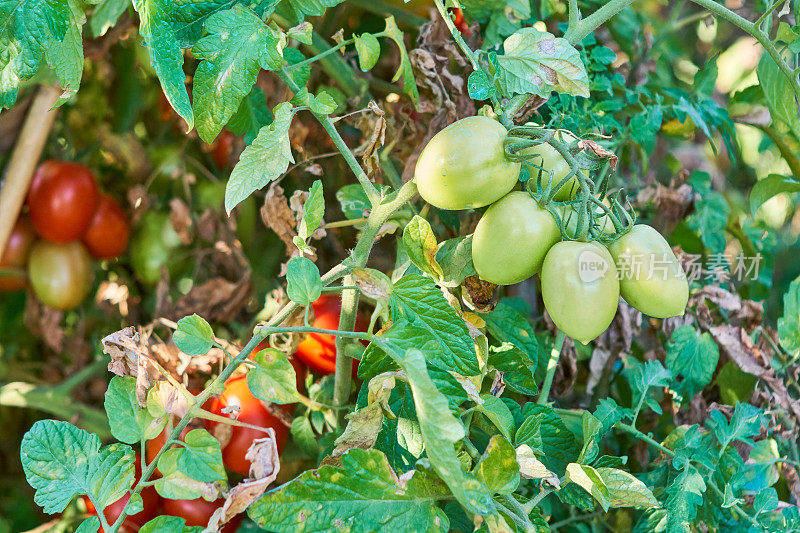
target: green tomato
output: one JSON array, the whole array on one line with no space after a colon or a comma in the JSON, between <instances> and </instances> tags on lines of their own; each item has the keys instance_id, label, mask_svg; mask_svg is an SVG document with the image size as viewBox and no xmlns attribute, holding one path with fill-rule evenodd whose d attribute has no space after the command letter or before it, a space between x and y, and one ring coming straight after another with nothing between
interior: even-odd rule
<instances>
[{"instance_id":1,"label":"green tomato","mask_svg":"<svg viewBox=\"0 0 800 533\"><path fill-rule=\"evenodd\" d=\"M544 260L541 275L542 294L545 307L556 326L568 336L585 344L595 338L607 329L614 317L618 306L619 296L619 283L613 258L606 248L595 242L562 241L551 248Z\"/></svg>"},{"instance_id":2,"label":"green tomato","mask_svg":"<svg viewBox=\"0 0 800 533\"><path fill-rule=\"evenodd\" d=\"M458 121L448 126L434 136L421 153L416 166L415 177L420 196L430 204L444 210L457 210L482 207L491 204L509 192L518 181L521 164L510 160L506 156L503 143L508 131L498 122L488 117L472 116Z\"/></svg>"},{"instance_id":3,"label":"green tomato","mask_svg":"<svg viewBox=\"0 0 800 533\"><path fill-rule=\"evenodd\" d=\"M57 309L68 310L78 306L86 297L92 287L92 262L89 253L80 241L74 241L63 244L59 244L39 239L33 246L30 255L28 266L28 272L32 288L37 297L46 305Z\"/></svg>"},{"instance_id":4,"label":"green tomato","mask_svg":"<svg viewBox=\"0 0 800 533\"><path fill-rule=\"evenodd\" d=\"M548 142L523 150L521 154L537 154L534 158L528 161L543 168L541 185L543 189L547 186L552 171L553 187L567 176L571 170L570 166L560 153ZM580 189L579 181L574 175L556 192L553 198L556 201L566 201L574 198ZM565 130L555 134L560 142L572 142L577 138ZM537 180L538 169L534 169L534 173L530 179ZM584 169L584 173L588 174L588 170Z\"/></svg>"},{"instance_id":5,"label":"green tomato","mask_svg":"<svg viewBox=\"0 0 800 533\"><path fill-rule=\"evenodd\" d=\"M519 192L510 193L490 206L479 221L473 236L472 245L472 259L477 272L482 279L498 285L507 285L520 282L539 272L548 250L560 240L561 234L555 219L549 211L543 208L526 192Z\"/></svg>"},{"instance_id":6,"label":"green tomato","mask_svg":"<svg viewBox=\"0 0 800 533\"><path fill-rule=\"evenodd\" d=\"M686 275L666 240L658 231L647 225L642 224L633 226L630 231L608 247L615 261L620 274L620 292L625 301L644 314L657 318L664 318L683 315L688 299L689 289Z\"/></svg>"},{"instance_id":7,"label":"green tomato","mask_svg":"<svg viewBox=\"0 0 800 533\"><path fill-rule=\"evenodd\" d=\"M183 262L175 260L174 253L182 244L181 240L175 231L167 214L154 211L147 211L138 224L130 245L131 255L131 263L134 271L145 284L154 285L161 279L161 266L166 264L171 275L175 275L182 267Z\"/></svg>"}]
</instances>

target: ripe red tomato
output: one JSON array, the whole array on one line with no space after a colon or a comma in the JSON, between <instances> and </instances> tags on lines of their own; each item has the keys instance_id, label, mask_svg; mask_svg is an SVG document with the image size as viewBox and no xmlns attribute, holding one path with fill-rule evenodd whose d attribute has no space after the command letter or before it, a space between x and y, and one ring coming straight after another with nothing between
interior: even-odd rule
<instances>
[{"instance_id":1,"label":"ripe red tomato","mask_svg":"<svg viewBox=\"0 0 800 533\"><path fill-rule=\"evenodd\" d=\"M61 244L41 240L34 243L30 254L28 266L28 274L32 288L37 297L46 305L57 309L68 310L78 306L87 296L92 286L92 265L91 258L83 245L77 241Z\"/></svg>"},{"instance_id":2,"label":"ripe red tomato","mask_svg":"<svg viewBox=\"0 0 800 533\"><path fill-rule=\"evenodd\" d=\"M321 374L330 374L335 372L336 349L334 336L329 334L309 333L298 346L295 354L312 370ZM338 329L341 310L341 301L339 296L324 294L312 304L315 318L312 325L317 328L324 329ZM366 331L369 323L359 314L356 321L356 331ZM354 372L358 362L354 361Z\"/></svg>"},{"instance_id":3,"label":"ripe red tomato","mask_svg":"<svg viewBox=\"0 0 800 533\"><path fill-rule=\"evenodd\" d=\"M23 269L26 267L31 248L36 238L35 232L29 219L22 214L17 220L8 239L6 246L0 258L0 269L7 268ZM0 276L0 291L13 291L23 289L27 286L27 277L23 274L16 276Z\"/></svg>"},{"instance_id":4,"label":"ripe red tomato","mask_svg":"<svg viewBox=\"0 0 800 533\"><path fill-rule=\"evenodd\" d=\"M56 243L64 243L80 239L88 228L96 209L99 199L98 186L90 170L82 164L49 160L40 165L35 174L29 191L27 200L30 210L30 217L34 227L41 237Z\"/></svg>"},{"instance_id":5,"label":"ripe red tomato","mask_svg":"<svg viewBox=\"0 0 800 533\"><path fill-rule=\"evenodd\" d=\"M143 488L140 494L144 505L143 511L133 515L127 515L120 530L121 532L137 532L145 523L159 515L161 499L153 486ZM117 501L107 506L104 510L104 515L109 524L113 524L118 518L130 498L130 491ZM138 482L141 477L141 463L140 454L136 453L134 484ZM88 497L82 496L88 512L92 515L97 515L96 509ZM101 526L100 533L105 531Z\"/></svg>"},{"instance_id":6,"label":"ripe red tomato","mask_svg":"<svg viewBox=\"0 0 800 533\"><path fill-rule=\"evenodd\" d=\"M125 213L121 207L110 195L102 193L93 217L87 230L83 237L83 241L91 255L99 259L112 259L122 254L126 249L130 234L130 223Z\"/></svg>"},{"instance_id":7,"label":"ripe red tomato","mask_svg":"<svg viewBox=\"0 0 800 533\"><path fill-rule=\"evenodd\" d=\"M213 502L209 502L200 498L193 500L175 500L163 498L163 507L165 514L185 518L185 526L206 526L210 518L217 509L223 505L225 499L219 499ZM242 515L237 515L221 529L222 533L232 533L237 530L243 518Z\"/></svg>"},{"instance_id":8,"label":"ripe red tomato","mask_svg":"<svg viewBox=\"0 0 800 533\"><path fill-rule=\"evenodd\" d=\"M227 407L237 406L239 409L238 420L250 424L261 427L272 427L275 431L278 449L281 452L288 437L289 430L281 421L270 413L262 403L251 393L247 384L246 376L237 376L226 381L223 393L218 397L213 399L206 408L213 413L223 416L228 416L221 411ZM222 450L223 462L227 468L245 476L249 474L250 461L245 458L245 454L254 440L266 436L263 432L253 429L233 426L230 440ZM206 421L206 426L211 432L218 423Z\"/></svg>"},{"instance_id":9,"label":"ripe red tomato","mask_svg":"<svg viewBox=\"0 0 800 533\"><path fill-rule=\"evenodd\" d=\"M459 8L450 8L450 12L454 15L453 21L455 26L459 31L461 33L466 36L471 36L471 31L469 30L469 26L466 22L462 10Z\"/></svg>"}]
</instances>

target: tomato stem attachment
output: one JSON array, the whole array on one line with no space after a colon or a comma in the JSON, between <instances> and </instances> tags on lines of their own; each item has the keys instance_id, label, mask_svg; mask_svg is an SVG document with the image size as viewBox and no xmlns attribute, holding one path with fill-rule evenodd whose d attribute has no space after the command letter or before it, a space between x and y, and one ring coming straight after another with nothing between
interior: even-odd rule
<instances>
[{"instance_id":1,"label":"tomato stem attachment","mask_svg":"<svg viewBox=\"0 0 800 533\"><path fill-rule=\"evenodd\" d=\"M560 355L566 336L564 332L559 329L554 346L551 351L547 366L547 371L539 396L537 400L537 404L542 405L547 405L549 394L552 384Z\"/></svg>"}]
</instances>

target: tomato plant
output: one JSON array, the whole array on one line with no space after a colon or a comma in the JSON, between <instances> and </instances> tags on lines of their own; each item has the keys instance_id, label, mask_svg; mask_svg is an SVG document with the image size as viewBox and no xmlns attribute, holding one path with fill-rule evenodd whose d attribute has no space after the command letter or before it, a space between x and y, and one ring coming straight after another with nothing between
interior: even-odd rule
<instances>
[{"instance_id":1,"label":"tomato plant","mask_svg":"<svg viewBox=\"0 0 800 533\"><path fill-rule=\"evenodd\" d=\"M71 309L79 305L87 296L91 288L93 276L91 259L85 247L79 242L75 241L65 244L59 244L40 240L34 244L30 253L28 267L28 275L33 290L36 295L44 304L54 308L65 310Z\"/></svg>"},{"instance_id":2,"label":"tomato plant","mask_svg":"<svg viewBox=\"0 0 800 533\"><path fill-rule=\"evenodd\" d=\"M95 213L82 239L90 254L94 257L100 259L112 259L118 257L126 250L130 233L130 222L121 207L109 194L101 193Z\"/></svg>"},{"instance_id":3,"label":"tomato plant","mask_svg":"<svg viewBox=\"0 0 800 533\"><path fill-rule=\"evenodd\" d=\"M21 216L16 221L9 237L5 248L0 257L0 269L25 269L32 246L36 238L32 225L27 217ZM23 289L28 285L25 273L14 274L9 272L0 277L0 291L13 291Z\"/></svg>"},{"instance_id":4,"label":"tomato plant","mask_svg":"<svg viewBox=\"0 0 800 533\"><path fill-rule=\"evenodd\" d=\"M85 166L78 163L50 160L41 164L37 169L29 190L27 201L32 223L38 234L43 238L56 243L64 243L80 239L89 227L99 201L99 192L97 183L91 171Z\"/></svg>"}]
</instances>

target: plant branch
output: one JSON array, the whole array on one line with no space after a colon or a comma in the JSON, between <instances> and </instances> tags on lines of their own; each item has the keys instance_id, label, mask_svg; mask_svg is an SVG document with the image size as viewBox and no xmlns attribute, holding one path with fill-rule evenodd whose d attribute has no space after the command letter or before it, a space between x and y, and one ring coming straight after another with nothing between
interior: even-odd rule
<instances>
[{"instance_id":1,"label":"plant branch","mask_svg":"<svg viewBox=\"0 0 800 533\"><path fill-rule=\"evenodd\" d=\"M537 404L542 405L546 405L556 369L558 365L559 358L566 336L564 332L559 329L555 343L548 360L547 371L541 391L537 400Z\"/></svg>"},{"instance_id":2,"label":"plant branch","mask_svg":"<svg viewBox=\"0 0 800 533\"><path fill-rule=\"evenodd\" d=\"M573 46L578 45L583 39L608 20L633 2L633 0L610 0L590 15L573 23L573 10L570 8L570 24L564 36Z\"/></svg>"},{"instance_id":3,"label":"plant branch","mask_svg":"<svg viewBox=\"0 0 800 533\"><path fill-rule=\"evenodd\" d=\"M476 55L472 49L468 46L460 32L456 27L449 13L441 0L434 0L436 7L456 42L472 65L473 70L478 71L479 67Z\"/></svg>"}]
</instances>

